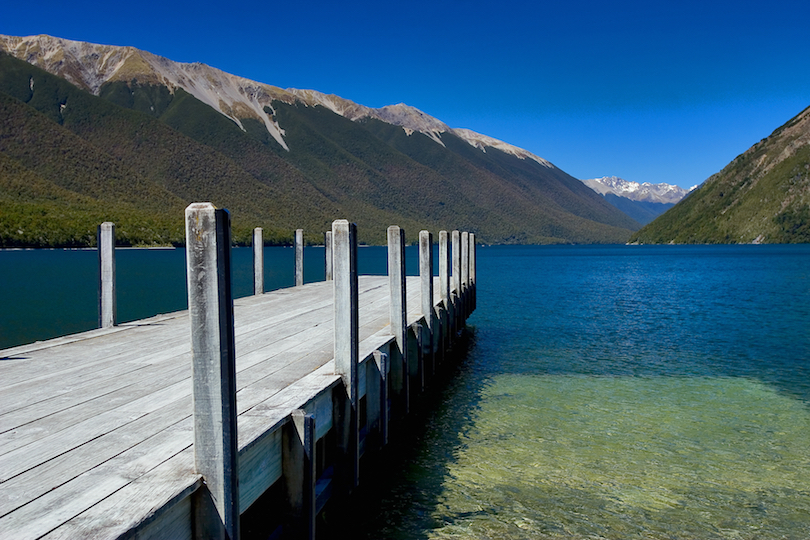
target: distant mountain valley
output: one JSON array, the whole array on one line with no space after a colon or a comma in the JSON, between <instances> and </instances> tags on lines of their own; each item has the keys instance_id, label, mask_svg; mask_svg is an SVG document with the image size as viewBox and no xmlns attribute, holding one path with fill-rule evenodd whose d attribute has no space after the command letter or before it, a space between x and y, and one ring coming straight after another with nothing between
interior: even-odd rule
<instances>
[{"instance_id":1,"label":"distant mountain valley","mask_svg":"<svg viewBox=\"0 0 810 540\"><path fill-rule=\"evenodd\" d=\"M686 196L692 190L687 190L675 185L663 183L658 184L631 182L615 176L583 180L586 185L604 197L607 201L642 225L646 225L665 212Z\"/></svg>"}]
</instances>

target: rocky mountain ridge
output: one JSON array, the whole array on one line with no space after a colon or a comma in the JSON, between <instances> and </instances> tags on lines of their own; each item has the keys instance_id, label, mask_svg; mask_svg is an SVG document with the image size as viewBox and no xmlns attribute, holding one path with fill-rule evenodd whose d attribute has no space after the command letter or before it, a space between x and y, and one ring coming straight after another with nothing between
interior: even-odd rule
<instances>
[{"instance_id":1,"label":"rocky mountain ridge","mask_svg":"<svg viewBox=\"0 0 810 540\"><path fill-rule=\"evenodd\" d=\"M455 129L415 108L402 103L378 108L367 107L335 95L324 94L315 90L285 89L239 77L201 63L180 63L134 48L87 43L42 35L21 37L0 35L0 50L63 78L97 96L104 84L119 81L129 83L164 85L172 91L181 88L235 122L241 129L245 130L241 120L247 117L261 121L274 140L285 149L289 150L283 127L277 123L272 106L274 100L290 103L298 101L309 106L321 105L338 114L354 121L366 118L374 118L401 127L409 134L415 132L423 133L442 146L442 133L451 133L486 153L486 147L493 147L522 159L531 159L549 168L554 167L551 163L525 150L496 139L465 129Z\"/></svg>"}]
</instances>

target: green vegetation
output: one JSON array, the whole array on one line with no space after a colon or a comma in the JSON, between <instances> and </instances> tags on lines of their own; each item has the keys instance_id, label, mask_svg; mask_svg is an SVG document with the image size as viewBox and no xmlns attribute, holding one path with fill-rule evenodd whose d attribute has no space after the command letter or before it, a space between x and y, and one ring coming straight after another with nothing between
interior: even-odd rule
<instances>
[{"instance_id":1,"label":"green vegetation","mask_svg":"<svg viewBox=\"0 0 810 540\"><path fill-rule=\"evenodd\" d=\"M674 207L631 237L631 242L649 243L790 243L810 241L810 137L810 108L806 110L738 157Z\"/></svg>"},{"instance_id":2,"label":"green vegetation","mask_svg":"<svg viewBox=\"0 0 810 540\"><path fill-rule=\"evenodd\" d=\"M447 133L442 147L418 132L408 137L403 129L379 121L353 122L324 108L277 101L268 110L284 128L287 151L272 138L258 118L240 118L243 128L181 89L170 92L168 88L131 81L105 84L96 97L25 62L0 54L0 190L0 246L92 246L98 222L114 221L121 244L146 245L178 244L183 242L183 208L193 201L209 201L232 212L234 241L249 244L252 227L261 226L267 243L290 243L293 229L304 228L307 242L319 243L334 219L346 217L358 223L361 243L384 244L387 225L400 224L412 243L421 229L468 229L486 243L623 243L637 225L576 180L561 171L491 149L486 153Z\"/></svg>"}]
</instances>

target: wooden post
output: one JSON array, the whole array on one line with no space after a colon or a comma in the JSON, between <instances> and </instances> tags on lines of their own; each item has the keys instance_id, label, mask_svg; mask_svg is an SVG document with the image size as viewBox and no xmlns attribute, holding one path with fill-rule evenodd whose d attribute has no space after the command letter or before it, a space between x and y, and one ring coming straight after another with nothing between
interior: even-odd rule
<instances>
[{"instance_id":1,"label":"wooden post","mask_svg":"<svg viewBox=\"0 0 810 540\"><path fill-rule=\"evenodd\" d=\"M303 263L303 252L304 248L303 241L303 229L297 229L295 232L294 246L295 252L295 286L300 286L304 284Z\"/></svg>"},{"instance_id":2,"label":"wooden post","mask_svg":"<svg viewBox=\"0 0 810 540\"><path fill-rule=\"evenodd\" d=\"M452 235L452 289L455 293L456 297L460 297L461 293L461 240L459 230L453 230Z\"/></svg>"},{"instance_id":3,"label":"wooden post","mask_svg":"<svg viewBox=\"0 0 810 540\"><path fill-rule=\"evenodd\" d=\"M205 487L198 495L195 504L196 531L199 538L216 538L234 540L239 538L238 445L236 410L236 381L232 293L231 288L231 245L230 216L227 210L216 209L211 203L195 203L186 208L186 248L192 360L195 470L204 477Z\"/></svg>"},{"instance_id":4,"label":"wooden post","mask_svg":"<svg viewBox=\"0 0 810 540\"><path fill-rule=\"evenodd\" d=\"M469 288L469 233L465 231L461 233L461 290L462 299L461 297L462 315L465 320L469 314L469 296L468 292Z\"/></svg>"},{"instance_id":5,"label":"wooden post","mask_svg":"<svg viewBox=\"0 0 810 540\"><path fill-rule=\"evenodd\" d=\"M254 295L260 295L264 293L264 272L263 243L263 229L258 227L253 230L253 248L254 270Z\"/></svg>"},{"instance_id":6,"label":"wooden post","mask_svg":"<svg viewBox=\"0 0 810 540\"><path fill-rule=\"evenodd\" d=\"M430 364L429 370L432 375L434 370L433 359L433 336L435 325L434 319L433 298L434 293L433 286L433 259L432 234L428 231L424 230L420 232L420 242L419 246L420 264L421 304L421 310L425 320L426 328L423 332L422 349L422 353L423 361Z\"/></svg>"},{"instance_id":7,"label":"wooden post","mask_svg":"<svg viewBox=\"0 0 810 540\"><path fill-rule=\"evenodd\" d=\"M389 419L388 396L389 355L376 349L373 353L375 364L380 375L379 388L374 390L371 394L378 393L378 401L375 407L379 407L379 418L380 446L385 446L388 442L388 427Z\"/></svg>"},{"instance_id":8,"label":"wooden post","mask_svg":"<svg viewBox=\"0 0 810 540\"><path fill-rule=\"evenodd\" d=\"M406 292L405 243L404 231L399 227L394 225L387 228L388 250L388 269L390 298L389 302L391 331L395 338L396 344L400 357L398 362L392 362L393 370L392 376L394 384L398 385L404 395L405 414L409 409L409 373L407 349L407 315ZM401 376L401 381L397 379Z\"/></svg>"},{"instance_id":9,"label":"wooden post","mask_svg":"<svg viewBox=\"0 0 810 540\"><path fill-rule=\"evenodd\" d=\"M444 317L446 320L442 327L442 356L451 343L453 333L451 330L454 320L452 307L451 284L451 255L449 241L449 236L447 231L440 231L439 236L439 256L440 294L444 309Z\"/></svg>"},{"instance_id":10,"label":"wooden post","mask_svg":"<svg viewBox=\"0 0 810 540\"><path fill-rule=\"evenodd\" d=\"M332 237L333 244L334 296L334 353L336 374L340 375L344 383L346 406L337 407L338 413L336 419L339 444L347 464L346 479L349 489L357 487L359 479L358 384L359 334L358 280L357 269L357 238L356 225L345 220L337 220L333 222Z\"/></svg>"},{"instance_id":11,"label":"wooden post","mask_svg":"<svg viewBox=\"0 0 810 540\"><path fill-rule=\"evenodd\" d=\"M453 313L452 318L454 331L459 331L461 323L461 296L462 292L461 287L461 245L460 234L457 229L452 232L452 270L453 292L451 296L453 306L452 311Z\"/></svg>"},{"instance_id":12,"label":"wooden post","mask_svg":"<svg viewBox=\"0 0 810 540\"><path fill-rule=\"evenodd\" d=\"M116 281L115 246L115 225L111 222L105 222L98 226L97 235L99 266L99 328L107 328L115 326L117 322Z\"/></svg>"},{"instance_id":13,"label":"wooden post","mask_svg":"<svg viewBox=\"0 0 810 540\"><path fill-rule=\"evenodd\" d=\"M472 305L471 303L472 310L476 310L476 247L475 234L470 232L469 237L469 257L470 263L469 276L471 288L471 295Z\"/></svg>"},{"instance_id":14,"label":"wooden post","mask_svg":"<svg viewBox=\"0 0 810 540\"><path fill-rule=\"evenodd\" d=\"M439 260L440 292L440 296L445 305L445 309L449 307L450 297L450 266L451 256L448 243L448 235L447 231L439 231Z\"/></svg>"},{"instance_id":15,"label":"wooden post","mask_svg":"<svg viewBox=\"0 0 810 540\"><path fill-rule=\"evenodd\" d=\"M285 536L310 540L315 539L316 497L316 463L315 416L299 409L291 412L291 421L283 428L282 469L288 507Z\"/></svg>"},{"instance_id":16,"label":"wooden post","mask_svg":"<svg viewBox=\"0 0 810 540\"><path fill-rule=\"evenodd\" d=\"M331 281L333 278L333 267L332 244L332 231L328 231L324 233L325 255L325 281Z\"/></svg>"}]
</instances>

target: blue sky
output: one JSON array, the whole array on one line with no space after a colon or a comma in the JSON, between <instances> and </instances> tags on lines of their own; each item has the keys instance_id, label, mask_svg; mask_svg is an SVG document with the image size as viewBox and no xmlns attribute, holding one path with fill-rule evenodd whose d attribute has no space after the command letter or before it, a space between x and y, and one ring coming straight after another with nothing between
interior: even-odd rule
<instances>
[{"instance_id":1,"label":"blue sky","mask_svg":"<svg viewBox=\"0 0 810 540\"><path fill-rule=\"evenodd\" d=\"M47 1L6 3L0 20L0 33L12 35L48 34L69 39L135 47L182 62L202 62L234 74L281 87L307 88L335 94L374 108L403 101L455 127L468 128L524 148L548 160L579 179L613 175L640 182L665 182L687 187L701 182L810 104L810 2L791 0L772 2L692 0L531 2L510 0L466 1L413 0L401 3L352 1L191 3L182 1L112 3Z\"/></svg>"}]
</instances>

